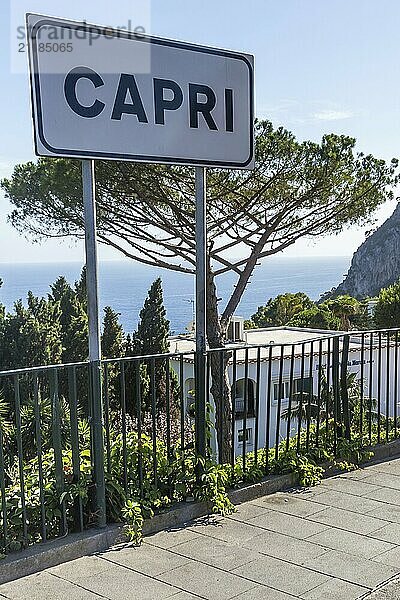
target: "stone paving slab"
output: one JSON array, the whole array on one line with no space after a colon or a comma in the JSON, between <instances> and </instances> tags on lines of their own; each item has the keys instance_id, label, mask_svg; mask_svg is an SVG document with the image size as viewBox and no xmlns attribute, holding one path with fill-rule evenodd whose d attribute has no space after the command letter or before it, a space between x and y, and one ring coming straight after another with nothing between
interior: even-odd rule
<instances>
[{"instance_id":1,"label":"stone paving slab","mask_svg":"<svg viewBox=\"0 0 400 600\"><path fill-rule=\"evenodd\" d=\"M309 502L306 493L304 497L300 496L296 497L296 493L290 494L279 492L275 494L255 500L249 504L266 509L270 509L289 514L293 516L302 517L307 517L325 509L325 506L320 506L314 502ZM318 490L319 494L317 494L318 498L322 495L320 490ZM261 512L260 514L254 514L253 517L261 516ZM239 515L241 515L241 511L239 509ZM234 514L232 518L236 518Z\"/></svg>"},{"instance_id":2,"label":"stone paving slab","mask_svg":"<svg viewBox=\"0 0 400 600\"><path fill-rule=\"evenodd\" d=\"M295 600L354 600L368 596L373 600L400 600L400 582L392 579L400 574L400 459L393 459L355 472L337 476L310 490L293 490L253 500L240 506L235 514L228 518L216 517L197 519L183 527L149 536L140 548L128 546L113 549L101 554L82 558L29 577L0 586L0 598L11 600L159 600L167 599L184 600ZM372 593L375 586L383 586L376 592Z\"/></svg>"},{"instance_id":3,"label":"stone paving slab","mask_svg":"<svg viewBox=\"0 0 400 600\"><path fill-rule=\"evenodd\" d=\"M373 588L397 574L396 569L389 566L354 556L349 561L349 554L334 550L323 555L305 562L304 566L317 571L346 581L358 585Z\"/></svg>"},{"instance_id":4,"label":"stone paving slab","mask_svg":"<svg viewBox=\"0 0 400 600\"><path fill-rule=\"evenodd\" d=\"M329 549L317 543L313 543L295 538L271 531L265 531L259 534L247 541L244 545L250 549L258 552L262 554L266 554L275 558L291 562L300 566L306 561L326 553Z\"/></svg>"},{"instance_id":5,"label":"stone paving slab","mask_svg":"<svg viewBox=\"0 0 400 600\"><path fill-rule=\"evenodd\" d=\"M394 459L389 461L385 461L375 465L372 465L366 469L363 469L362 472L366 472L369 474L372 472L390 473L400 475L400 463Z\"/></svg>"},{"instance_id":6,"label":"stone paving slab","mask_svg":"<svg viewBox=\"0 0 400 600\"><path fill-rule=\"evenodd\" d=\"M331 579L326 583L300 596L305 600L355 600L358 598L365 592L365 588L337 579Z\"/></svg>"},{"instance_id":7,"label":"stone paving slab","mask_svg":"<svg viewBox=\"0 0 400 600\"><path fill-rule=\"evenodd\" d=\"M370 495L377 492L382 489L383 486L370 483L365 483L365 478L358 481L350 478L334 477L324 481L321 485L321 489L331 489L348 494L356 496L361 496L370 497Z\"/></svg>"},{"instance_id":8,"label":"stone paving slab","mask_svg":"<svg viewBox=\"0 0 400 600\"><path fill-rule=\"evenodd\" d=\"M228 600L243 592L248 591L254 587L254 582L246 578L239 577L233 573L194 561L192 561L186 565L165 573L159 577L161 580L172 585L180 585L184 584L186 591L197 594L208 600Z\"/></svg>"},{"instance_id":9,"label":"stone paving slab","mask_svg":"<svg viewBox=\"0 0 400 600\"><path fill-rule=\"evenodd\" d=\"M246 592L235 597L235 600L294 600L294 596L271 589L264 586L257 585L257 586Z\"/></svg>"},{"instance_id":10,"label":"stone paving slab","mask_svg":"<svg viewBox=\"0 0 400 600\"><path fill-rule=\"evenodd\" d=\"M363 535L369 534L385 526L388 523L383 520L372 517L368 515L357 514L351 511L331 507L327 507L325 511L320 512L312 516L312 519L322 525L340 528L344 530ZM312 530L307 538L314 534Z\"/></svg>"},{"instance_id":11,"label":"stone paving slab","mask_svg":"<svg viewBox=\"0 0 400 600\"><path fill-rule=\"evenodd\" d=\"M372 559L378 555L383 555L389 551L398 547L389 542L358 534L340 529L330 528L322 532L312 536L307 539L308 543L319 544L329 549L342 551L361 558Z\"/></svg>"},{"instance_id":12,"label":"stone paving slab","mask_svg":"<svg viewBox=\"0 0 400 600\"><path fill-rule=\"evenodd\" d=\"M371 516L388 521L400 524L400 492L399 494L399 505L390 504L386 504L379 501L379 506L373 509L372 511L368 512L368 515Z\"/></svg>"},{"instance_id":13,"label":"stone paving slab","mask_svg":"<svg viewBox=\"0 0 400 600\"><path fill-rule=\"evenodd\" d=\"M313 515L309 518L303 518L281 513L277 511L273 511L270 513L250 520L249 523L253 526L292 536L298 539L304 539L310 536L323 531L327 528L326 523L315 522L319 517L325 513L327 509L323 510Z\"/></svg>"},{"instance_id":14,"label":"stone paving slab","mask_svg":"<svg viewBox=\"0 0 400 600\"><path fill-rule=\"evenodd\" d=\"M329 488L323 488L325 491L317 495L312 503L308 502L308 504L321 504L323 507L328 506L363 514L373 515L373 511L379 511L383 505L379 501L364 497L336 491Z\"/></svg>"},{"instance_id":15,"label":"stone paving slab","mask_svg":"<svg viewBox=\"0 0 400 600\"><path fill-rule=\"evenodd\" d=\"M210 538L206 536L199 536L195 543L189 541L174 547L174 551L179 554L173 555L183 560L183 557L194 560L200 561L208 565L217 567L226 571L230 571L246 564L258 558L258 552L255 552L251 549L227 542L214 539L210 542Z\"/></svg>"},{"instance_id":16,"label":"stone paving slab","mask_svg":"<svg viewBox=\"0 0 400 600\"><path fill-rule=\"evenodd\" d=\"M386 487L382 487L369 493L368 498L378 501L385 504L391 504L397 506L399 505L400 497L400 491L396 489ZM377 486L373 486L374 488Z\"/></svg>"},{"instance_id":17,"label":"stone paving slab","mask_svg":"<svg viewBox=\"0 0 400 600\"><path fill-rule=\"evenodd\" d=\"M26 577L17 581L2 585L0 592L5 598L12 600L42 600L46 599L59 600L98 600L102 597L98 595L48 573L44 572Z\"/></svg>"},{"instance_id":18,"label":"stone paving slab","mask_svg":"<svg viewBox=\"0 0 400 600\"><path fill-rule=\"evenodd\" d=\"M396 579L387 584L383 586L379 589L372 593L365 596L365 600L400 600L400 579L396 577Z\"/></svg>"},{"instance_id":19,"label":"stone paving slab","mask_svg":"<svg viewBox=\"0 0 400 600\"><path fill-rule=\"evenodd\" d=\"M162 600L169 598L179 592L179 588L166 584L158 578L147 577L140 573L119 566L115 566L110 569L99 574L88 577L84 581L80 580L80 585L86 589L110 600L122 600L123 598L135 600L154 600L155 598Z\"/></svg>"},{"instance_id":20,"label":"stone paving slab","mask_svg":"<svg viewBox=\"0 0 400 600\"><path fill-rule=\"evenodd\" d=\"M325 574L295 565L291 563L273 558L265 555L250 563L233 571L234 573L243 577L249 577L252 581L263 584L277 590L294 595L300 595L330 580Z\"/></svg>"},{"instance_id":21,"label":"stone paving slab","mask_svg":"<svg viewBox=\"0 0 400 600\"><path fill-rule=\"evenodd\" d=\"M178 592L176 595L172 596L172 600L198 600L199 597L186 592Z\"/></svg>"},{"instance_id":22,"label":"stone paving slab","mask_svg":"<svg viewBox=\"0 0 400 600\"><path fill-rule=\"evenodd\" d=\"M134 570L149 576L155 577L165 572L184 565L189 562L185 557L170 552L162 548L155 547L145 544L141 547L129 547L107 552L101 555L102 562L108 562L111 567L113 564L123 566Z\"/></svg>"},{"instance_id":23,"label":"stone paving slab","mask_svg":"<svg viewBox=\"0 0 400 600\"><path fill-rule=\"evenodd\" d=\"M400 491L400 475L393 474L384 472L379 472L375 471L374 473L367 476L363 481L368 484L372 484L381 487L386 487L395 489Z\"/></svg>"},{"instance_id":24,"label":"stone paving slab","mask_svg":"<svg viewBox=\"0 0 400 600\"><path fill-rule=\"evenodd\" d=\"M374 561L394 567L396 570L400 564L400 546L395 546L394 548L378 555L373 558Z\"/></svg>"},{"instance_id":25,"label":"stone paving slab","mask_svg":"<svg viewBox=\"0 0 400 600\"><path fill-rule=\"evenodd\" d=\"M374 538L398 545L400 544L400 524L396 523L387 523L384 527L374 532L373 535Z\"/></svg>"}]
</instances>

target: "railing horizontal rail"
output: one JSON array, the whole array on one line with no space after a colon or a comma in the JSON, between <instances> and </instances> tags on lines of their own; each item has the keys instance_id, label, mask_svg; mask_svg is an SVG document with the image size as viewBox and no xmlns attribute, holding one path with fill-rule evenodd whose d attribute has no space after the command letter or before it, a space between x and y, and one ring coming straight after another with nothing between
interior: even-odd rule
<instances>
[{"instance_id":1,"label":"railing horizontal rail","mask_svg":"<svg viewBox=\"0 0 400 600\"><path fill-rule=\"evenodd\" d=\"M139 362L153 359L157 360L158 359L166 360L167 359L176 358L182 356L189 356L194 357L195 353L194 351L188 351L186 352L180 352L168 353L149 355L144 355L125 357L120 358L102 359L102 364L109 364L117 362Z\"/></svg>"},{"instance_id":2,"label":"railing horizontal rail","mask_svg":"<svg viewBox=\"0 0 400 600\"><path fill-rule=\"evenodd\" d=\"M36 366L32 367L9 370L0 371L0 377L4 377L18 375L28 375L34 373L42 373L55 370L60 370L67 369L73 367L81 367L88 366L90 362L79 362L75 363L55 364L43 366Z\"/></svg>"}]
</instances>

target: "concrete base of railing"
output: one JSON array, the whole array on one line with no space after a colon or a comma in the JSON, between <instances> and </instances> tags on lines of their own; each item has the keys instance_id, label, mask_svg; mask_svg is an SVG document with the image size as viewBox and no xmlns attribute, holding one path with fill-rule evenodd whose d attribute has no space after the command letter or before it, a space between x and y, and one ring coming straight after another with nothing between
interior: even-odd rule
<instances>
[{"instance_id":1,"label":"concrete base of railing","mask_svg":"<svg viewBox=\"0 0 400 600\"><path fill-rule=\"evenodd\" d=\"M126 541L123 526L113 525L102 530L94 529L78 534L71 534L66 537L32 547L19 553L13 554L0 561L0 584L5 583L84 556L104 551L113 546ZM193 519L210 514L211 510L209 503L194 503L181 503L170 509L154 516L151 520L145 521L143 531L144 535L150 535L163 530L181 526ZM256 484L242 486L229 492L229 498L236 505L263 496L291 488L297 484L297 477L295 473L271 476ZM388 444L383 444L370 449L374 452L374 457L370 464L400 455L400 439ZM335 474L329 469L329 475Z\"/></svg>"},{"instance_id":2,"label":"concrete base of railing","mask_svg":"<svg viewBox=\"0 0 400 600\"><path fill-rule=\"evenodd\" d=\"M386 444L381 444L368 449L374 453L373 461L369 461L368 464L375 462L380 462L384 460L392 457L396 457L400 455L400 439L396 440Z\"/></svg>"}]
</instances>

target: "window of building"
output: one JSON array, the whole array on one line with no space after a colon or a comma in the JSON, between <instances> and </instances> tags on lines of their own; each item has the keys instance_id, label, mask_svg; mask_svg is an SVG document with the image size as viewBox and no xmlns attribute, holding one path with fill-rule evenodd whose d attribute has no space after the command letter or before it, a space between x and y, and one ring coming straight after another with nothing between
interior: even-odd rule
<instances>
[{"instance_id":1,"label":"window of building","mask_svg":"<svg viewBox=\"0 0 400 600\"><path fill-rule=\"evenodd\" d=\"M288 402L290 395L290 381L282 381L281 389L279 391L279 382L275 382L273 385L273 395L272 400L273 404L277 404L280 397L281 402ZM304 379L299 378L293 379L293 395L303 392L307 394L313 393L313 379L309 377L305 377Z\"/></svg>"},{"instance_id":2,"label":"window of building","mask_svg":"<svg viewBox=\"0 0 400 600\"><path fill-rule=\"evenodd\" d=\"M239 322L237 322L233 325L235 325L235 340L240 340L241 338L241 323Z\"/></svg>"},{"instance_id":3,"label":"window of building","mask_svg":"<svg viewBox=\"0 0 400 600\"><path fill-rule=\"evenodd\" d=\"M253 443L253 428L246 428L246 432L244 435L244 429L240 429L238 432L237 438L238 444L244 445L243 444L245 438L246 444L252 445Z\"/></svg>"},{"instance_id":4,"label":"window of building","mask_svg":"<svg viewBox=\"0 0 400 600\"><path fill-rule=\"evenodd\" d=\"M245 379L241 379L236 381L235 388L235 409L236 417L239 418L243 415L245 407ZM247 381L247 416L255 416L255 384L253 380L249 379Z\"/></svg>"},{"instance_id":5,"label":"window of building","mask_svg":"<svg viewBox=\"0 0 400 600\"><path fill-rule=\"evenodd\" d=\"M185 394L184 399L185 397L185 409L187 414L194 414L195 392L195 379L193 378L186 379L184 388Z\"/></svg>"}]
</instances>

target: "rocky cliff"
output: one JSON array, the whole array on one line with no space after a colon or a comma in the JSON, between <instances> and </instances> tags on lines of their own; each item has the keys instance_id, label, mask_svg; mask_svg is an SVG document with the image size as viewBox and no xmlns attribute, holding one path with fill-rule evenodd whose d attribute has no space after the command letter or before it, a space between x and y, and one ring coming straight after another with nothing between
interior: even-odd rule
<instances>
[{"instance_id":1,"label":"rocky cliff","mask_svg":"<svg viewBox=\"0 0 400 600\"><path fill-rule=\"evenodd\" d=\"M350 268L343 282L324 296L330 297L342 294L348 294L357 298L363 298L377 295L382 288L392 284L400 278L400 204L398 204L392 216L386 221L371 235L365 241L354 254Z\"/></svg>"}]
</instances>

